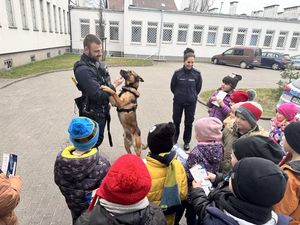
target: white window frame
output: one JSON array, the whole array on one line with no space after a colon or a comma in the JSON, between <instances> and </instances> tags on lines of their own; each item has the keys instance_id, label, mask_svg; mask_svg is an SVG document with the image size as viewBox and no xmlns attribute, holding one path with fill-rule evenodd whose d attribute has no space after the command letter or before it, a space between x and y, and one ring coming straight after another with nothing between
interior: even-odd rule
<instances>
[{"instance_id":1,"label":"white window frame","mask_svg":"<svg viewBox=\"0 0 300 225\"><path fill-rule=\"evenodd\" d=\"M33 27L33 31L40 31L38 30L38 26L36 14L35 0L31 0L31 11L32 17Z\"/></svg>"},{"instance_id":2,"label":"white window frame","mask_svg":"<svg viewBox=\"0 0 300 225\"><path fill-rule=\"evenodd\" d=\"M147 26L147 45L157 45L158 37L158 22L154 22L148 21ZM153 31L151 30L155 30L156 35L155 36L155 42L149 42L149 33L150 33ZM151 31L149 31L150 29Z\"/></svg>"},{"instance_id":3,"label":"white window frame","mask_svg":"<svg viewBox=\"0 0 300 225\"><path fill-rule=\"evenodd\" d=\"M293 34L290 42L289 49L296 50L298 49L300 38L300 32L293 32ZM296 45L295 47L291 47L292 44L294 40L296 41Z\"/></svg>"},{"instance_id":4,"label":"white window frame","mask_svg":"<svg viewBox=\"0 0 300 225\"><path fill-rule=\"evenodd\" d=\"M250 37L249 46L258 46L259 44L261 33L261 29L252 29L252 32ZM250 44L252 43L252 38L253 38L256 37L256 44L254 45Z\"/></svg>"},{"instance_id":5,"label":"white window frame","mask_svg":"<svg viewBox=\"0 0 300 225\"><path fill-rule=\"evenodd\" d=\"M138 20L132 20L131 23L131 43L134 44L141 44L142 42L142 21ZM138 28L140 29L139 38L141 40L135 41L133 39L133 28Z\"/></svg>"},{"instance_id":6,"label":"white window frame","mask_svg":"<svg viewBox=\"0 0 300 225\"><path fill-rule=\"evenodd\" d=\"M44 2L43 0L39 0L40 6L40 11L41 21L42 31L44 32L46 31L45 24L45 19L44 6Z\"/></svg>"},{"instance_id":7,"label":"white window frame","mask_svg":"<svg viewBox=\"0 0 300 225\"><path fill-rule=\"evenodd\" d=\"M67 24L68 30L68 34L70 34L70 24L69 11L67 11Z\"/></svg>"},{"instance_id":8,"label":"white window frame","mask_svg":"<svg viewBox=\"0 0 300 225\"><path fill-rule=\"evenodd\" d=\"M6 0L6 9L7 13L8 23L9 28L16 28L16 22L14 12L13 0Z\"/></svg>"},{"instance_id":9,"label":"white window frame","mask_svg":"<svg viewBox=\"0 0 300 225\"><path fill-rule=\"evenodd\" d=\"M53 5L53 13L54 21L55 33L58 33L57 18L56 5Z\"/></svg>"},{"instance_id":10,"label":"white window frame","mask_svg":"<svg viewBox=\"0 0 300 225\"><path fill-rule=\"evenodd\" d=\"M90 19L81 18L79 19L80 23L80 35L81 39L84 39L86 35L90 33ZM83 27L81 26L85 26L88 25L88 30L85 35L82 35L83 31L82 33Z\"/></svg>"},{"instance_id":11,"label":"white window frame","mask_svg":"<svg viewBox=\"0 0 300 225\"><path fill-rule=\"evenodd\" d=\"M163 23L162 36L162 43L168 44L172 43L174 34L173 29L174 31L174 23L166 22ZM171 39L170 40L166 40L164 39L165 37L164 33L168 31L169 33L170 31L171 37Z\"/></svg>"},{"instance_id":12,"label":"white window frame","mask_svg":"<svg viewBox=\"0 0 300 225\"><path fill-rule=\"evenodd\" d=\"M288 31L280 31L279 34L277 41L276 48L279 49L285 49L287 39L288 35ZM280 43L281 45L280 41L281 43L281 39L282 41L283 39L282 46L279 46Z\"/></svg>"},{"instance_id":13,"label":"white window frame","mask_svg":"<svg viewBox=\"0 0 300 225\"><path fill-rule=\"evenodd\" d=\"M58 11L59 21L59 26L60 34L63 34L62 23L61 13L61 9L62 8L58 7Z\"/></svg>"},{"instance_id":14,"label":"white window frame","mask_svg":"<svg viewBox=\"0 0 300 225\"><path fill-rule=\"evenodd\" d=\"M218 26L209 26L208 29L207 36L206 45L211 46L215 46L217 42L218 30ZM209 40L209 36L211 35L214 34L214 42L208 42Z\"/></svg>"},{"instance_id":15,"label":"white window frame","mask_svg":"<svg viewBox=\"0 0 300 225\"><path fill-rule=\"evenodd\" d=\"M238 46L244 46L247 38L247 33L248 29L246 28L238 28L238 31L236 37L236 43L234 43ZM240 37L243 36L243 41L240 45L238 42L239 38Z\"/></svg>"},{"instance_id":16,"label":"white window frame","mask_svg":"<svg viewBox=\"0 0 300 225\"><path fill-rule=\"evenodd\" d=\"M275 30L266 30L266 32L263 43L263 48L272 48L273 44L274 37L275 33ZM271 37L269 46L265 45L266 39L267 37Z\"/></svg>"},{"instance_id":17,"label":"white window frame","mask_svg":"<svg viewBox=\"0 0 300 225\"><path fill-rule=\"evenodd\" d=\"M48 24L48 28L50 33L54 32L53 31L52 24L51 11L51 7L50 2L47 2L47 10Z\"/></svg>"},{"instance_id":18,"label":"white window frame","mask_svg":"<svg viewBox=\"0 0 300 225\"><path fill-rule=\"evenodd\" d=\"M194 26L192 38L192 44L199 45L201 45L203 40L204 29L204 25L202 25L194 24ZM194 42L195 40L196 35L198 36L200 33L200 38L199 42Z\"/></svg>"},{"instance_id":19,"label":"white window frame","mask_svg":"<svg viewBox=\"0 0 300 225\"><path fill-rule=\"evenodd\" d=\"M25 0L19 0L20 6L20 11L22 20L23 30L29 30L28 23L27 15L26 6Z\"/></svg>"},{"instance_id":20,"label":"white window frame","mask_svg":"<svg viewBox=\"0 0 300 225\"><path fill-rule=\"evenodd\" d=\"M66 13L64 12L66 12L63 8L63 15L64 29L64 34L67 34L67 28L66 23L66 19L65 16L66 18Z\"/></svg>"},{"instance_id":21,"label":"white window frame","mask_svg":"<svg viewBox=\"0 0 300 225\"><path fill-rule=\"evenodd\" d=\"M221 44L221 46L229 46L231 45L233 30L235 28L231 27L224 27L223 32ZM225 34L226 35L230 36L229 37L229 42L227 43L222 42L224 41Z\"/></svg>"},{"instance_id":22,"label":"white window frame","mask_svg":"<svg viewBox=\"0 0 300 225\"><path fill-rule=\"evenodd\" d=\"M120 28L119 24L120 25L119 21L109 21L109 40L112 42L119 42L120 40ZM114 29L117 29L118 33L117 31L117 39L111 39L111 34Z\"/></svg>"},{"instance_id":23,"label":"white window frame","mask_svg":"<svg viewBox=\"0 0 300 225\"><path fill-rule=\"evenodd\" d=\"M178 24L177 40L177 44L186 44L187 42L188 37L188 33L189 25L187 24ZM185 33L185 41L180 41L179 39L180 35L179 34L180 32Z\"/></svg>"}]
</instances>

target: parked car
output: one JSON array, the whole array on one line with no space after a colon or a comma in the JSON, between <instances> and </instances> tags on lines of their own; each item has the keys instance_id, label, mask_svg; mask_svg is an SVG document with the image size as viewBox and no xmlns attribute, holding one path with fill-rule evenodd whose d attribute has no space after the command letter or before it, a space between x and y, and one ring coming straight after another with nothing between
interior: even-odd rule
<instances>
[{"instance_id":1,"label":"parked car","mask_svg":"<svg viewBox=\"0 0 300 225\"><path fill-rule=\"evenodd\" d=\"M296 68L294 69L300 69L300 55L295 55L297 56L293 56L289 59L291 60L291 64Z\"/></svg>"},{"instance_id":2,"label":"parked car","mask_svg":"<svg viewBox=\"0 0 300 225\"><path fill-rule=\"evenodd\" d=\"M261 61L261 65L259 66L264 67L271 68L274 70L285 69L286 67L290 62L290 58L288 54L286 54L275 52L263 52L262 54Z\"/></svg>"},{"instance_id":3,"label":"parked car","mask_svg":"<svg viewBox=\"0 0 300 225\"><path fill-rule=\"evenodd\" d=\"M293 81L289 84L284 87L284 90L278 102L277 106L278 106L283 103L290 102L295 103L297 106L299 110L298 114L298 118L300 118L300 78L298 79Z\"/></svg>"},{"instance_id":4,"label":"parked car","mask_svg":"<svg viewBox=\"0 0 300 225\"><path fill-rule=\"evenodd\" d=\"M223 64L230 65L239 66L244 69L245 68L252 68L255 66L260 65L262 51L261 48L251 47L233 47L218 55L214 55L211 59L212 63L217 64Z\"/></svg>"}]
</instances>

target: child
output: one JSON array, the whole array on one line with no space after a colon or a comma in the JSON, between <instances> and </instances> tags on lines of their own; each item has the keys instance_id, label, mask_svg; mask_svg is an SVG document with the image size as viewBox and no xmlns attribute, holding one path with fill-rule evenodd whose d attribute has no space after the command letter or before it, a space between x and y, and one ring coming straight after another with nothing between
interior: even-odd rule
<instances>
[{"instance_id":1,"label":"child","mask_svg":"<svg viewBox=\"0 0 300 225\"><path fill-rule=\"evenodd\" d=\"M226 174L231 168L230 160L231 160L232 145L238 138L256 135L268 136L268 133L261 128L257 123L260 118L262 114L263 110L260 104L256 102L245 102L240 105L237 109L235 113L235 120L231 121L232 122L226 124L223 130L224 155L221 165L221 171Z\"/></svg>"},{"instance_id":2,"label":"child","mask_svg":"<svg viewBox=\"0 0 300 225\"><path fill-rule=\"evenodd\" d=\"M0 224L3 225L14 225L18 224L17 219L17 217L14 211L14 210L17 206L20 200L20 195L22 184L21 178L18 176L12 176L8 177L3 173L1 169L0 170L0 220Z\"/></svg>"},{"instance_id":3,"label":"child","mask_svg":"<svg viewBox=\"0 0 300 225\"><path fill-rule=\"evenodd\" d=\"M285 127L292 122L298 121L297 120L296 116L298 112L298 108L295 104L288 102L290 103L284 103L277 107L277 109L276 116L272 119L271 120L271 128L269 136L276 142L280 144L281 145L283 145L282 140L283 142L284 131Z\"/></svg>"},{"instance_id":4,"label":"child","mask_svg":"<svg viewBox=\"0 0 300 225\"><path fill-rule=\"evenodd\" d=\"M58 154L55 162L54 171L54 176L55 182L64 196L72 215L73 223L74 224L76 220L82 213L82 212L88 208L92 195L92 191L98 187L105 176L110 166L110 164L107 159L100 155L97 148L93 148L98 140L99 130L98 124L94 121L86 117L78 117L72 119L68 129L70 141L74 144L67 147Z\"/></svg>"},{"instance_id":5,"label":"child","mask_svg":"<svg viewBox=\"0 0 300 225\"><path fill-rule=\"evenodd\" d=\"M166 225L166 221L164 215L158 206L150 203L147 198L147 194L151 187L151 177L142 159L134 155L127 154L118 158L112 165L97 191L90 206L88 211L86 212L77 220L76 225L90 225L129 224Z\"/></svg>"},{"instance_id":6,"label":"child","mask_svg":"<svg viewBox=\"0 0 300 225\"><path fill-rule=\"evenodd\" d=\"M284 195L287 181L287 177L281 169L271 161L261 158L251 157L242 159L235 164L232 170L229 180L229 192L219 192L215 198L219 201L207 203L207 197L201 187L201 184L194 181L191 195L196 212L199 217L198 224L237 224L269 224L288 225L290 219L286 216L279 215L272 211L272 206L281 200Z\"/></svg>"},{"instance_id":7,"label":"child","mask_svg":"<svg viewBox=\"0 0 300 225\"><path fill-rule=\"evenodd\" d=\"M146 165L150 174L152 181L151 189L147 196L150 202L160 206L163 209L168 225L174 225L175 215L177 209L181 206L181 201L185 199L187 195L187 179L185 170L180 161L176 159L176 152L171 150L174 144L175 127L173 123L163 123L155 125L148 133L147 141L150 152L146 159Z\"/></svg>"},{"instance_id":8,"label":"child","mask_svg":"<svg viewBox=\"0 0 300 225\"><path fill-rule=\"evenodd\" d=\"M286 191L283 198L279 203L274 206L274 210L279 213L285 214L286 215L290 215L293 219L289 225L300 225L300 195L299 197L300 189L300 141L299 143L300 135L300 122L293 122L286 127L284 131L284 136L283 143L284 149L292 156L291 161L283 165L282 167L284 171L288 176L288 181Z\"/></svg>"},{"instance_id":9,"label":"child","mask_svg":"<svg viewBox=\"0 0 300 225\"><path fill-rule=\"evenodd\" d=\"M213 93L210 98L207 104L209 108L208 112L210 117L216 117L223 122L224 119L229 115L230 111L230 95L233 91L237 85L238 81L242 80L242 76L235 74L232 75L234 76L225 76L222 81L223 83L220 88ZM219 91L225 92L226 96L222 99L218 99L218 94L222 92ZM213 103L217 102L217 105Z\"/></svg>"}]
</instances>

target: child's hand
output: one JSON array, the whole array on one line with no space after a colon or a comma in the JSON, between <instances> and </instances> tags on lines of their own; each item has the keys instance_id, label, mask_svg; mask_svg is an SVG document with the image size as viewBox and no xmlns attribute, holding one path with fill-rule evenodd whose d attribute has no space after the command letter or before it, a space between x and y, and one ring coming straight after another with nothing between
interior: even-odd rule
<instances>
[{"instance_id":1,"label":"child's hand","mask_svg":"<svg viewBox=\"0 0 300 225\"><path fill-rule=\"evenodd\" d=\"M210 99L210 101L216 101L217 100L216 96L212 96Z\"/></svg>"},{"instance_id":2,"label":"child's hand","mask_svg":"<svg viewBox=\"0 0 300 225\"><path fill-rule=\"evenodd\" d=\"M192 186L194 188L202 187L201 184L201 182L198 182L194 180L193 179Z\"/></svg>"},{"instance_id":3,"label":"child's hand","mask_svg":"<svg viewBox=\"0 0 300 225\"><path fill-rule=\"evenodd\" d=\"M205 179L208 179L212 182L214 182L216 178L216 174L215 174L208 172L207 171L208 175Z\"/></svg>"},{"instance_id":4,"label":"child's hand","mask_svg":"<svg viewBox=\"0 0 300 225\"><path fill-rule=\"evenodd\" d=\"M225 105L223 101L224 100L219 99L215 100L217 101L221 108L223 108Z\"/></svg>"}]
</instances>

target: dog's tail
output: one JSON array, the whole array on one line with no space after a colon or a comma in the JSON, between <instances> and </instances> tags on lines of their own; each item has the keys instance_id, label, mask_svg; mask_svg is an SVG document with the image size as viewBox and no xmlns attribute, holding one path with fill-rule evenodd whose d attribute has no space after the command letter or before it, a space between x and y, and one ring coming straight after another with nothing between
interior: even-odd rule
<instances>
[{"instance_id":1,"label":"dog's tail","mask_svg":"<svg viewBox=\"0 0 300 225\"><path fill-rule=\"evenodd\" d=\"M148 147L148 145L142 144L142 150L146 150Z\"/></svg>"}]
</instances>

